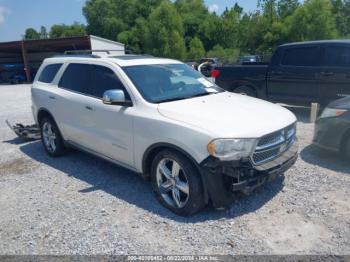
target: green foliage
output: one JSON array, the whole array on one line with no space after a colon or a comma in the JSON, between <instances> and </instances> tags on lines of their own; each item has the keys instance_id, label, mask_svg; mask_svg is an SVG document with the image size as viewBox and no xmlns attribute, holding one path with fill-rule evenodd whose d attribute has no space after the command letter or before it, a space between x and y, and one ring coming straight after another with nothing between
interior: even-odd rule
<instances>
[{"instance_id":1,"label":"green foliage","mask_svg":"<svg viewBox=\"0 0 350 262\"><path fill-rule=\"evenodd\" d=\"M136 45L140 45L136 39L129 39L134 35L129 33L136 25L138 19L142 18L147 19L150 13L157 7L158 7L162 0L141 0L143 1L135 0L88 0L83 9L83 13L85 16L88 24L87 31L90 34L96 35L113 40L117 40L119 36L124 39L128 34L128 41ZM122 32L128 32L121 35Z\"/></svg>"},{"instance_id":2,"label":"green foliage","mask_svg":"<svg viewBox=\"0 0 350 262\"><path fill-rule=\"evenodd\" d=\"M188 60L197 61L204 57L205 55L205 50L201 41L198 37L196 37L192 39L189 44L189 48L188 52L187 57Z\"/></svg>"},{"instance_id":3,"label":"green foliage","mask_svg":"<svg viewBox=\"0 0 350 262\"><path fill-rule=\"evenodd\" d=\"M40 39L40 33L39 33L33 28L29 28L27 29L26 29L24 37L25 40L33 40Z\"/></svg>"},{"instance_id":4,"label":"green foliage","mask_svg":"<svg viewBox=\"0 0 350 262\"><path fill-rule=\"evenodd\" d=\"M243 8L236 4L230 9L226 9L222 14L210 13L203 0L87 0L83 9L83 13L87 21L87 26L76 23L72 25L53 25L48 34L45 27L41 28L39 32L32 28L28 28L25 33L25 39L38 39L75 36L90 34L125 43L127 49L134 53L146 53L158 56L181 59L198 60L202 56L219 57L225 62L235 62L240 54L253 54L270 55L278 45L288 42L322 39L345 38L350 38L350 0L257 0L257 11L248 13L244 12Z\"/></svg>"},{"instance_id":5,"label":"green foliage","mask_svg":"<svg viewBox=\"0 0 350 262\"><path fill-rule=\"evenodd\" d=\"M332 0L331 2L333 7L332 12L335 19L336 24L336 28L338 29L340 35L344 37L349 38L350 36L350 0Z\"/></svg>"},{"instance_id":6,"label":"green foliage","mask_svg":"<svg viewBox=\"0 0 350 262\"><path fill-rule=\"evenodd\" d=\"M82 36L86 35L86 33L85 26L76 22L74 24L70 25L61 24L59 25L54 25L52 26L49 34L50 38L60 38L67 37Z\"/></svg>"},{"instance_id":7,"label":"green foliage","mask_svg":"<svg viewBox=\"0 0 350 262\"><path fill-rule=\"evenodd\" d=\"M299 6L300 5L298 0L280 0L277 5L278 15L278 16L280 19L284 19L289 16L292 15Z\"/></svg>"},{"instance_id":8,"label":"green foliage","mask_svg":"<svg viewBox=\"0 0 350 262\"><path fill-rule=\"evenodd\" d=\"M338 32L336 28L335 18L332 13L332 6L330 1L324 0L307 0L304 5L298 8L291 16L287 18L285 23L287 28L288 35L288 39L292 41L318 40L321 39L332 39L338 37Z\"/></svg>"},{"instance_id":9,"label":"green foliage","mask_svg":"<svg viewBox=\"0 0 350 262\"><path fill-rule=\"evenodd\" d=\"M146 53L150 53L157 56L162 56L171 58L184 59L186 54L186 49L185 42L183 36L184 35L183 22L181 17L174 6L170 1L163 1L150 15L147 21L147 26L140 30L145 30L140 33L145 41L145 45L144 49Z\"/></svg>"},{"instance_id":10,"label":"green foliage","mask_svg":"<svg viewBox=\"0 0 350 262\"><path fill-rule=\"evenodd\" d=\"M234 63L238 60L239 56L239 50L237 49L229 49L231 48L225 49L219 45L215 45L212 50L211 50L207 53L207 57L214 57L219 58L222 63L226 63L231 64L229 63Z\"/></svg>"}]
</instances>

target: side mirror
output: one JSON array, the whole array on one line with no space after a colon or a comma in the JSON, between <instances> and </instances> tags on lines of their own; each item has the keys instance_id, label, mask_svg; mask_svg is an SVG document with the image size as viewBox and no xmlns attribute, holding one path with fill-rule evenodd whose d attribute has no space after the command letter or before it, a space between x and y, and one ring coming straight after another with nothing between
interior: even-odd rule
<instances>
[{"instance_id":1,"label":"side mirror","mask_svg":"<svg viewBox=\"0 0 350 262\"><path fill-rule=\"evenodd\" d=\"M117 89L113 89L115 90L108 90L104 92L103 96L102 101L104 104L113 105L128 106L132 106L132 102L130 100L126 100L125 95L123 90Z\"/></svg>"}]
</instances>

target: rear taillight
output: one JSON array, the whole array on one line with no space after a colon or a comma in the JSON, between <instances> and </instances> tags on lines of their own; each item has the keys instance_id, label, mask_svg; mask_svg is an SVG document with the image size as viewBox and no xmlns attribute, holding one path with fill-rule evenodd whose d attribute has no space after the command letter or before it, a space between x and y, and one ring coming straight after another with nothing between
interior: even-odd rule
<instances>
[{"instance_id":1,"label":"rear taillight","mask_svg":"<svg viewBox=\"0 0 350 262\"><path fill-rule=\"evenodd\" d=\"M211 71L211 76L212 78L216 78L220 76L220 71L216 69L215 69Z\"/></svg>"}]
</instances>

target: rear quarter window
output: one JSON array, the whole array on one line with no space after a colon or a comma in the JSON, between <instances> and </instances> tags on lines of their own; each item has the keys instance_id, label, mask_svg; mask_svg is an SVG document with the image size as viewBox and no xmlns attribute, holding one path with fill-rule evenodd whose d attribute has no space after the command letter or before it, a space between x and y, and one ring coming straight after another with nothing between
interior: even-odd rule
<instances>
[{"instance_id":1,"label":"rear quarter window","mask_svg":"<svg viewBox=\"0 0 350 262\"><path fill-rule=\"evenodd\" d=\"M287 66L318 66L320 63L320 56L319 47L317 46L307 46L303 47L299 47L289 48L285 50L283 58L281 64Z\"/></svg>"},{"instance_id":2,"label":"rear quarter window","mask_svg":"<svg viewBox=\"0 0 350 262\"><path fill-rule=\"evenodd\" d=\"M62 64L49 64L51 65L47 65L42 71L38 79L38 81L45 83L51 83L55 77L59 69L61 68Z\"/></svg>"},{"instance_id":3,"label":"rear quarter window","mask_svg":"<svg viewBox=\"0 0 350 262\"><path fill-rule=\"evenodd\" d=\"M346 67L346 68L350 67L350 46L328 46L325 51L326 63L327 66L336 67Z\"/></svg>"}]
</instances>

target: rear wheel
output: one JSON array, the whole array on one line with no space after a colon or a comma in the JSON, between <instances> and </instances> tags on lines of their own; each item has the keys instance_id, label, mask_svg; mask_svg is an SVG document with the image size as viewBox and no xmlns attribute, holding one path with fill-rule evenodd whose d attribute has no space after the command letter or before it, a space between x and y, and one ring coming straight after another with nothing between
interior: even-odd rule
<instances>
[{"instance_id":1,"label":"rear wheel","mask_svg":"<svg viewBox=\"0 0 350 262\"><path fill-rule=\"evenodd\" d=\"M198 172L192 163L192 162L182 155L174 151L164 150L157 154L152 164L151 173L152 185L158 199L163 205L177 214L185 216L194 214L204 207L205 203L204 202L202 181Z\"/></svg>"},{"instance_id":2,"label":"rear wheel","mask_svg":"<svg viewBox=\"0 0 350 262\"><path fill-rule=\"evenodd\" d=\"M252 87L248 86L240 86L236 88L235 87L234 92L237 93L253 97L257 97L257 93L256 92Z\"/></svg>"},{"instance_id":3,"label":"rear wheel","mask_svg":"<svg viewBox=\"0 0 350 262\"><path fill-rule=\"evenodd\" d=\"M65 149L62 137L56 124L50 117L46 117L40 122L41 134L41 139L44 147L46 151L50 156L55 157L61 156L61 155L65 153Z\"/></svg>"}]
</instances>

